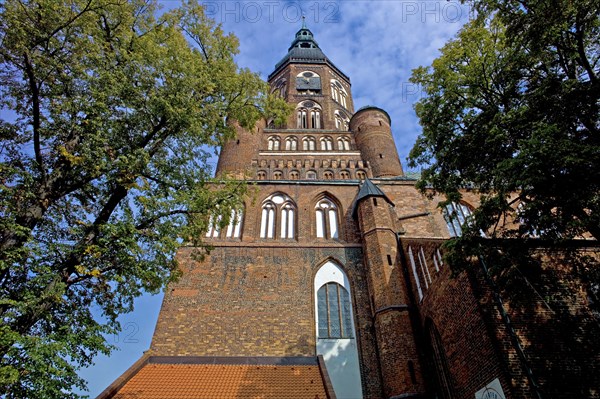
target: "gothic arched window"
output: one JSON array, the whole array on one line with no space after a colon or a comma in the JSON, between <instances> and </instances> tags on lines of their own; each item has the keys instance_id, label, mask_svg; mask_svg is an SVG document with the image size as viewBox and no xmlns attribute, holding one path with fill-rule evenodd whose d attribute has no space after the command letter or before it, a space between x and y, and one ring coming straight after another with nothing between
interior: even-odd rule
<instances>
[{"instance_id":1,"label":"gothic arched window","mask_svg":"<svg viewBox=\"0 0 600 399\"><path fill-rule=\"evenodd\" d=\"M336 129L341 130L347 131L349 128L349 119L344 113L339 111L340 110L336 110L335 112L334 110L334 115L335 125Z\"/></svg>"},{"instance_id":2,"label":"gothic arched window","mask_svg":"<svg viewBox=\"0 0 600 399\"><path fill-rule=\"evenodd\" d=\"M321 151L322 150L333 150L333 141L331 137L322 137L320 140Z\"/></svg>"},{"instance_id":3,"label":"gothic arched window","mask_svg":"<svg viewBox=\"0 0 600 399\"><path fill-rule=\"evenodd\" d=\"M235 210L237 209L232 209L229 218L229 222L225 231L225 238L239 238L241 234L241 230L243 218L243 209ZM223 218L222 215L213 215L210 219L208 228L206 233L206 237L211 238L216 238L221 237L221 223Z\"/></svg>"},{"instance_id":4,"label":"gothic arched window","mask_svg":"<svg viewBox=\"0 0 600 399\"><path fill-rule=\"evenodd\" d=\"M350 142L349 138L345 137L340 137L337 139L338 145L338 149L341 150L350 150Z\"/></svg>"},{"instance_id":5,"label":"gothic arched window","mask_svg":"<svg viewBox=\"0 0 600 399\"><path fill-rule=\"evenodd\" d=\"M338 215L338 208L329 198L324 198L317 202L315 207L316 227L316 236L319 238L332 238L337 239L339 234Z\"/></svg>"},{"instance_id":6,"label":"gothic arched window","mask_svg":"<svg viewBox=\"0 0 600 399\"><path fill-rule=\"evenodd\" d=\"M294 202L286 194L278 193L269 197L263 202L261 218L260 238L275 238L276 234L279 233L278 238L286 238L290 239L295 237L295 222L296 208ZM276 229L279 223L280 229Z\"/></svg>"},{"instance_id":7,"label":"gothic arched window","mask_svg":"<svg viewBox=\"0 0 600 399\"><path fill-rule=\"evenodd\" d=\"M257 174L258 180L266 180L266 176L267 176L266 172L261 170L262 171L258 171Z\"/></svg>"},{"instance_id":8,"label":"gothic arched window","mask_svg":"<svg viewBox=\"0 0 600 399\"><path fill-rule=\"evenodd\" d=\"M297 118L297 128L302 129L321 129L321 118L322 110L321 106L317 103L311 100L307 100L298 104L296 108Z\"/></svg>"},{"instance_id":9,"label":"gothic arched window","mask_svg":"<svg viewBox=\"0 0 600 399\"><path fill-rule=\"evenodd\" d=\"M334 175L332 171L325 171L323 174L323 178L326 180L333 180Z\"/></svg>"},{"instance_id":10,"label":"gothic arched window","mask_svg":"<svg viewBox=\"0 0 600 399\"><path fill-rule=\"evenodd\" d=\"M461 236L463 228L466 222L467 224L472 214L471 210L466 204L460 203L451 202L444 207L443 213L450 235L454 237Z\"/></svg>"},{"instance_id":11,"label":"gothic arched window","mask_svg":"<svg viewBox=\"0 0 600 399\"><path fill-rule=\"evenodd\" d=\"M353 317L352 293L348 277L340 266L332 261L328 261L317 270L314 279L314 291L316 350L317 355L322 355L329 370L332 370L330 377L335 390L338 397L363 397L355 393L361 392L361 378L357 344L354 338L355 336Z\"/></svg>"},{"instance_id":12,"label":"gothic arched window","mask_svg":"<svg viewBox=\"0 0 600 399\"><path fill-rule=\"evenodd\" d=\"M289 179L292 180L298 180L299 178L299 172L296 170L294 170L289 172Z\"/></svg>"},{"instance_id":13,"label":"gothic arched window","mask_svg":"<svg viewBox=\"0 0 600 399\"><path fill-rule=\"evenodd\" d=\"M347 170L344 170L340 171L340 178L344 180L346 180L350 179L350 174Z\"/></svg>"},{"instance_id":14,"label":"gothic arched window","mask_svg":"<svg viewBox=\"0 0 600 399\"><path fill-rule=\"evenodd\" d=\"M273 174L273 180L281 180L283 176L282 172L280 171L274 171Z\"/></svg>"},{"instance_id":15,"label":"gothic arched window","mask_svg":"<svg viewBox=\"0 0 600 399\"><path fill-rule=\"evenodd\" d=\"M314 151L316 148L316 141L314 137L313 137L308 136L303 138L303 150L308 151Z\"/></svg>"},{"instance_id":16,"label":"gothic arched window","mask_svg":"<svg viewBox=\"0 0 600 399\"><path fill-rule=\"evenodd\" d=\"M241 234L241 230L243 218L243 210L237 210L233 209L230 216L230 221L227 228L226 233L226 238L239 238Z\"/></svg>"},{"instance_id":17,"label":"gothic arched window","mask_svg":"<svg viewBox=\"0 0 600 399\"><path fill-rule=\"evenodd\" d=\"M286 138L285 143L285 149L288 151L293 151L297 150L297 138L292 136L293 137L290 137Z\"/></svg>"},{"instance_id":18,"label":"gothic arched window","mask_svg":"<svg viewBox=\"0 0 600 399\"><path fill-rule=\"evenodd\" d=\"M279 137L275 136L270 136L268 139L268 150L275 150L273 151L279 150L280 146L280 141Z\"/></svg>"},{"instance_id":19,"label":"gothic arched window","mask_svg":"<svg viewBox=\"0 0 600 399\"><path fill-rule=\"evenodd\" d=\"M340 82L334 79L332 80L331 81L331 91L332 97L334 100L340 104L345 108L347 108L347 99L348 95L347 92Z\"/></svg>"},{"instance_id":20,"label":"gothic arched window","mask_svg":"<svg viewBox=\"0 0 600 399\"><path fill-rule=\"evenodd\" d=\"M274 84L271 93L275 94L282 98L285 98L286 90L286 86L287 86L285 78L281 78Z\"/></svg>"},{"instance_id":21,"label":"gothic arched window","mask_svg":"<svg viewBox=\"0 0 600 399\"><path fill-rule=\"evenodd\" d=\"M366 176L366 175L365 171L361 170L357 170L356 173L356 178L360 180L365 180Z\"/></svg>"}]
</instances>

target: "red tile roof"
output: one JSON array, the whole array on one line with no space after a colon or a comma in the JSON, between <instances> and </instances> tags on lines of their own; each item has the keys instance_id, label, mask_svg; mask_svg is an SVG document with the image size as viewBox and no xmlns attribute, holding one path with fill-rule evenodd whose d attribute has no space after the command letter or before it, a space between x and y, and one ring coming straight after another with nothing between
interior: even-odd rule
<instances>
[{"instance_id":1,"label":"red tile roof","mask_svg":"<svg viewBox=\"0 0 600 399\"><path fill-rule=\"evenodd\" d=\"M131 370L131 376L117 381L97 398L132 399L215 399L251 398L262 399L325 399L335 397L325 370L323 374L324 363L315 360L314 364L260 364L260 358L253 358L253 364L197 364L197 361L185 363L185 358L177 359L176 364L164 363L174 359L158 360L150 358L139 365L137 370ZM233 363L230 359L227 363Z\"/></svg>"}]
</instances>

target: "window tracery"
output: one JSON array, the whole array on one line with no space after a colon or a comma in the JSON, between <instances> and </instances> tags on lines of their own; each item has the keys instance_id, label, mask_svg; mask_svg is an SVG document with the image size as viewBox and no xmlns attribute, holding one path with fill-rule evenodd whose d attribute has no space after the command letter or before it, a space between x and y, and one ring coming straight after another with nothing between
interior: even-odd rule
<instances>
[{"instance_id":1,"label":"window tracery","mask_svg":"<svg viewBox=\"0 0 600 399\"><path fill-rule=\"evenodd\" d=\"M317 202L315 207L316 235L319 238L330 238L337 239L339 235L339 226L338 209L334 202L326 197Z\"/></svg>"},{"instance_id":2,"label":"window tracery","mask_svg":"<svg viewBox=\"0 0 600 399\"><path fill-rule=\"evenodd\" d=\"M295 224L296 206L292 199L286 195L281 193L277 193L270 196L263 202L261 216L260 238L280 238L291 239L295 237Z\"/></svg>"}]
</instances>

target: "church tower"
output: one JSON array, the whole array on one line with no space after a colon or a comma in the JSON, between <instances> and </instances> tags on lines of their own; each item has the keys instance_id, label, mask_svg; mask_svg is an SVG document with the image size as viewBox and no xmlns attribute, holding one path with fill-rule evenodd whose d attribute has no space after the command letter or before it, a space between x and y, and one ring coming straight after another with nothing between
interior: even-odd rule
<instances>
[{"instance_id":1,"label":"church tower","mask_svg":"<svg viewBox=\"0 0 600 399\"><path fill-rule=\"evenodd\" d=\"M481 275L462 273L454 278L443 257L443 242L460 233L472 210L475 196L465 191L464 199L472 202L451 203L440 211L436 199L426 198L415 186L416 180L404 175L392 133L392 121L386 110L368 105L355 111L350 78L325 55L310 29L304 25L296 33L287 52L268 77L269 89L287 101L294 109L286 123L279 125L261 120L250 132L236 125L237 137L222 147L215 175L245 180L254 187L243 208L232 215L230 225L221 229L213 222L203 238L213 249L203 260L197 259L193 247L183 246L176 255L183 275L166 290L150 349L137 363L98 397L105 398L295 398L385 399L416 398L472 399L492 390L501 398L533 397L520 385L526 378L498 316L490 291Z\"/></svg>"}]
</instances>

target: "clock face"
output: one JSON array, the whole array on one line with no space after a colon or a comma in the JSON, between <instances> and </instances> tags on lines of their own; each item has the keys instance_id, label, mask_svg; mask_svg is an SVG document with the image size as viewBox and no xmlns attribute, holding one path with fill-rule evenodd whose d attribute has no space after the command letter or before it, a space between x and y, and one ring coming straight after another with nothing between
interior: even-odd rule
<instances>
[{"instance_id":1,"label":"clock face","mask_svg":"<svg viewBox=\"0 0 600 399\"><path fill-rule=\"evenodd\" d=\"M296 80L296 86L298 90L321 90L321 81L320 77L307 77L301 76L303 77L297 77Z\"/></svg>"}]
</instances>

